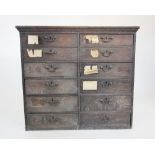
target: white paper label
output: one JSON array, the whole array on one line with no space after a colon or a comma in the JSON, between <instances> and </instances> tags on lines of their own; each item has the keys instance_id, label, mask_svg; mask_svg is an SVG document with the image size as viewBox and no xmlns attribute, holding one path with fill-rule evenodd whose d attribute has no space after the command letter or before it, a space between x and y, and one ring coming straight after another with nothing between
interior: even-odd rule
<instances>
[{"instance_id":1,"label":"white paper label","mask_svg":"<svg viewBox=\"0 0 155 155\"><path fill-rule=\"evenodd\" d=\"M97 49L91 49L90 53L93 58L95 58L99 57L99 53Z\"/></svg>"},{"instance_id":2,"label":"white paper label","mask_svg":"<svg viewBox=\"0 0 155 155\"><path fill-rule=\"evenodd\" d=\"M37 49L31 50L33 49L27 49L28 56L33 58L34 57L42 57L42 49Z\"/></svg>"},{"instance_id":3,"label":"white paper label","mask_svg":"<svg viewBox=\"0 0 155 155\"><path fill-rule=\"evenodd\" d=\"M84 75L94 74L98 73L98 69L97 65L92 65L94 66L85 66L84 69Z\"/></svg>"},{"instance_id":4,"label":"white paper label","mask_svg":"<svg viewBox=\"0 0 155 155\"><path fill-rule=\"evenodd\" d=\"M38 39L38 35L28 35L28 44L39 44Z\"/></svg>"},{"instance_id":5,"label":"white paper label","mask_svg":"<svg viewBox=\"0 0 155 155\"><path fill-rule=\"evenodd\" d=\"M83 81L83 90L97 90L97 81Z\"/></svg>"},{"instance_id":6,"label":"white paper label","mask_svg":"<svg viewBox=\"0 0 155 155\"><path fill-rule=\"evenodd\" d=\"M85 37L89 42L90 43L99 43L99 39L97 35L86 35Z\"/></svg>"}]
</instances>

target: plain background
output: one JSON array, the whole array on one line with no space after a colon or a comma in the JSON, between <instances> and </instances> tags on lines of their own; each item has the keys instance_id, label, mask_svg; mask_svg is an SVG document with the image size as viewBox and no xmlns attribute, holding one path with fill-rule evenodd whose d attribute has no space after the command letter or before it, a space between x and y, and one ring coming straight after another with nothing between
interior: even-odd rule
<instances>
[{"instance_id":1,"label":"plain background","mask_svg":"<svg viewBox=\"0 0 155 155\"><path fill-rule=\"evenodd\" d=\"M0 16L0 66L0 114L0 138L155 138L155 93L155 74L154 70L155 66L155 52L154 48L155 36L155 16ZM141 26L137 33L136 50L135 75L134 104L133 128L129 130L84 130L78 131L74 130L68 131L25 131L24 122L24 117L21 74L20 53L19 34L15 27L17 25L51 25L55 26L59 25L66 26L131 26Z\"/></svg>"}]
</instances>

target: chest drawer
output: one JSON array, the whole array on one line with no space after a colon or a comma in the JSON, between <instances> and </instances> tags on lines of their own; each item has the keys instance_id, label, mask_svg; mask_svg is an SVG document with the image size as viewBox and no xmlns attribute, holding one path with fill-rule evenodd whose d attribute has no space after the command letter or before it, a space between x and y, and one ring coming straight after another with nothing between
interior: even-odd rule
<instances>
[{"instance_id":1,"label":"chest drawer","mask_svg":"<svg viewBox=\"0 0 155 155\"><path fill-rule=\"evenodd\" d=\"M77 114L27 114L26 118L27 122L27 128L28 130L45 129L77 129L78 125L78 118Z\"/></svg>"},{"instance_id":2,"label":"chest drawer","mask_svg":"<svg viewBox=\"0 0 155 155\"><path fill-rule=\"evenodd\" d=\"M116 95L121 94L123 94L121 95L126 94L130 95L131 93L131 80L129 79L112 79L96 80L97 79L93 80L85 79L86 80L81 80L81 91L79 91L83 94L95 94L99 93L108 94L114 94ZM94 90L95 86L93 86L93 90L89 89L89 90L84 89L84 82L87 81L88 81L87 85L89 85L89 81L95 81L97 82L97 86L96 90Z\"/></svg>"},{"instance_id":3,"label":"chest drawer","mask_svg":"<svg viewBox=\"0 0 155 155\"><path fill-rule=\"evenodd\" d=\"M34 94L76 94L77 92L77 82L76 80L68 79L62 79L48 80L28 79L26 80L25 81L25 86L26 94L31 94L29 95Z\"/></svg>"},{"instance_id":4,"label":"chest drawer","mask_svg":"<svg viewBox=\"0 0 155 155\"><path fill-rule=\"evenodd\" d=\"M27 112L66 112L77 111L78 107L77 98L77 96L67 96L63 97L59 96L55 96L51 97L26 97L26 108Z\"/></svg>"},{"instance_id":5,"label":"chest drawer","mask_svg":"<svg viewBox=\"0 0 155 155\"><path fill-rule=\"evenodd\" d=\"M37 33L23 34L22 41L22 42L24 46L35 47L45 46L54 47L77 47L77 35L75 34L69 34L53 33L48 32L46 33ZM28 36L32 36L30 35L36 35L38 38L38 44L36 45L30 44L29 46L28 41Z\"/></svg>"},{"instance_id":6,"label":"chest drawer","mask_svg":"<svg viewBox=\"0 0 155 155\"><path fill-rule=\"evenodd\" d=\"M130 62L134 60L132 60L133 58L133 48L131 47L119 47L115 48L80 48L80 60L83 61L93 61L110 62Z\"/></svg>"},{"instance_id":7,"label":"chest drawer","mask_svg":"<svg viewBox=\"0 0 155 155\"><path fill-rule=\"evenodd\" d=\"M81 63L80 70L81 70L80 74L81 72L81 77L88 77L105 78L115 78L130 77L132 72L132 64L130 63Z\"/></svg>"},{"instance_id":8,"label":"chest drawer","mask_svg":"<svg viewBox=\"0 0 155 155\"><path fill-rule=\"evenodd\" d=\"M80 114L80 128L83 129L94 129L111 128L130 128L130 112L128 111L121 111L117 112L112 112L96 113L86 113L88 114L84 113Z\"/></svg>"},{"instance_id":9,"label":"chest drawer","mask_svg":"<svg viewBox=\"0 0 155 155\"><path fill-rule=\"evenodd\" d=\"M77 75L77 64L75 63L25 63L24 66L25 77L57 77L55 76L62 77L76 77Z\"/></svg>"},{"instance_id":10,"label":"chest drawer","mask_svg":"<svg viewBox=\"0 0 155 155\"><path fill-rule=\"evenodd\" d=\"M99 112L106 111L129 110L131 107L131 96L115 96L99 95L82 95L81 98L81 111L86 112L97 111Z\"/></svg>"},{"instance_id":11,"label":"chest drawer","mask_svg":"<svg viewBox=\"0 0 155 155\"><path fill-rule=\"evenodd\" d=\"M108 34L81 34L80 37L80 46L83 47L87 47L102 46L102 47L109 46L132 46L133 44L133 35L124 35L126 34L122 35Z\"/></svg>"},{"instance_id":12,"label":"chest drawer","mask_svg":"<svg viewBox=\"0 0 155 155\"><path fill-rule=\"evenodd\" d=\"M77 48L40 48L41 52L42 52L42 56L40 57L30 57L28 54L27 49L32 50L32 51L36 48L23 48L23 51L22 51L24 54L24 61L50 61L50 60L55 61L59 60L68 61L68 60L77 61Z\"/></svg>"}]
</instances>

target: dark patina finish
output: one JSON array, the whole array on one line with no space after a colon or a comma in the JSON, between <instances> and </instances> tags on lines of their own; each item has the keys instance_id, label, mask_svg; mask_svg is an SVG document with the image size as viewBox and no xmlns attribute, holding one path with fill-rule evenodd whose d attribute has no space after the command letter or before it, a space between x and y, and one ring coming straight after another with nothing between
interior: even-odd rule
<instances>
[{"instance_id":1,"label":"dark patina finish","mask_svg":"<svg viewBox=\"0 0 155 155\"><path fill-rule=\"evenodd\" d=\"M22 69L23 89L25 117L26 130L37 130L78 129L128 129L132 127L133 99L134 77L136 32L140 28L136 26L126 27L92 27L86 26L82 27L44 26L16 26L20 33L21 59ZM33 44L29 43L28 36L37 37L38 44ZM93 83L94 80L97 84L95 89L94 86L84 86L84 82ZM87 72L86 68L94 69L93 67L98 69L91 73Z\"/></svg>"}]
</instances>

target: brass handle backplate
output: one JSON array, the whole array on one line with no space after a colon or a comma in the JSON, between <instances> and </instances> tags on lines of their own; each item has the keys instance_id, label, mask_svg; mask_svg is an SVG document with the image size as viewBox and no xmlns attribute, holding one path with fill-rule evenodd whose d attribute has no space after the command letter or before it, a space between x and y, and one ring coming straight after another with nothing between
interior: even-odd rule
<instances>
[{"instance_id":1,"label":"brass handle backplate","mask_svg":"<svg viewBox=\"0 0 155 155\"><path fill-rule=\"evenodd\" d=\"M99 102L102 104L110 104L112 102L110 98L108 97L103 98L99 99Z\"/></svg>"},{"instance_id":2,"label":"brass handle backplate","mask_svg":"<svg viewBox=\"0 0 155 155\"><path fill-rule=\"evenodd\" d=\"M54 98L51 99L46 101L45 100L46 104L51 105L56 105L60 102L59 101L54 99Z\"/></svg>"},{"instance_id":3,"label":"brass handle backplate","mask_svg":"<svg viewBox=\"0 0 155 155\"><path fill-rule=\"evenodd\" d=\"M103 55L101 56L107 57L111 57L109 56L113 53L111 51L107 50L104 51L102 52L103 51L99 52Z\"/></svg>"},{"instance_id":4,"label":"brass handle backplate","mask_svg":"<svg viewBox=\"0 0 155 155\"><path fill-rule=\"evenodd\" d=\"M46 69L50 72L54 72L59 68L55 66L51 64L52 65L46 65L45 68Z\"/></svg>"},{"instance_id":5,"label":"brass handle backplate","mask_svg":"<svg viewBox=\"0 0 155 155\"><path fill-rule=\"evenodd\" d=\"M56 53L56 51L52 49L51 49L47 51L44 51L44 55L45 54L55 55Z\"/></svg>"},{"instance_id":6,"label":"brass handle backplate","mask_svg":"<svg viewBox=\"0 0 155 155\"><path fill-rule=\"evenodd\" d=\"M105 81L101 83L102 87L105 88L103 87L108 87L112 86L112 81Z\"/></svg>"},{"instance_id":7,"label":"brass handle backplate","mask_svg":"<svg viewBox=\"0 0 155 155\"><path fill-rule=\"evenodd\" d=\"M46 86L50 89L50 88L54 88L58 86L58 84L53 82L54 81L49 81L51 82L46 82L45 85Z\"/></svg>"},{"instance_id":8,"label":"brass handle backplate","mask_svg":"<svg viewBox=\"0 0 155 155\"><path fill-rule=\"evenodd\" d=\"M111 64L107 64L103 66L100 66L100 69L105 72L110 71L112 69L112 65Z\"/></svg>"},{"instance_id":9,"label":"brass handle backplate","mask_svg":"<svg viewBox=\"0 0 155 155\"><path fill-rule=\"evenodd\" d=\"M104 36L100 37L100 40L104 43L108 43L112 41L113 39L113 37L109 36L105 36L103 37Z\"/></svg>"},{"instance_id":10,"label":"brass handle backplate","mask_svg":"<svg viewBox=\"0 0 155 155\"><path fill-rule=\"evenodd\" d=\"M56 40L56 36L52 34L46 34L46 36L45 34L43 38L44 40L45 41L50 42L54 42Z\"/></svg>"},{"instance_id":11,"label":"brass handle backplate","mask_svg":"<svg viewBox=\"0 0 155 155\"><path fill-rule=\"evenodd\" d=\"M106 122L107 122L111 119L106 115L105 115L101 117L101 121Z\"/></svg>"},{"instance_id":12,"label":"brass handle backplate","mask_svg":"<svg viewBox=\"0 0 155 155\"><path fill-rule=\"evenodd\" d=\"M55 123L59 120L54 116L53 115L51 116L43 116L41 120L41 122L44 124L48 124Z\"/></svg>"}]
</instances>

